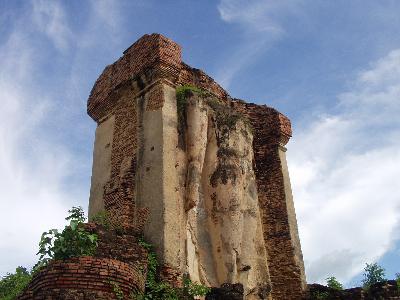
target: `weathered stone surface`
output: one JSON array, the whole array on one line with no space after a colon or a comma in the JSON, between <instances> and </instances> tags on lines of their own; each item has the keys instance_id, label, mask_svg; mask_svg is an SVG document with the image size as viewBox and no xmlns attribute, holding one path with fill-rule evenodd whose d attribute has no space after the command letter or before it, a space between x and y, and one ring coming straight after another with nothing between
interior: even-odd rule
<instances>
[{"instance_id":1,"label":"weathered stone surface","mask_svg":"<svg viewBox=\"0 0 400 300\"><path fill-rule=\"evenodd\" d=\"M93 165L91 181L91 187L89 203L89 215L92 216L104 210L104 200L103 196L105 187L111 176L111 153L115 123L115 116L111 116L98 124L96 131L93 155Z\"/></svg>"},{"instance_id":2,"label":"weathered stone surface","mask_svg":"<svg viewBox=\"0 0 400 300\"><path fill-rule=\"evenodd\" d=\"M246 295L249 299L270 284L267 256L264 243L255 177L253 168L252 129L244 117L225 104L212 97L206 98L194 95L187 99L186 114L186 154L187 168L184 174L186 183L185 206L188 215L187 232L188 236L187 245L187 251L190 255L188 272L191 277L210 286L219 286L223 283L240 283L244 285Z\"/></svg>"},{"instance_id":3,"label":"weathered stone surface","mask_svg":"<svg viewBox=\"0 0 400 300\"><path fill-rule=\"evenodd\" d=\"M185 241L183 228L184 220L184 207L183 202L179 201L179 183L176 171L178 138L177 131L177 123L175 89L163 82L157 82L142 96L137 98L138 108L138 138L136 180L136 195L138 207L149 211L149 218L144 227L144 237L154 245L161 264L165 264L170 268L174 268L180 272L184 271L184 249ZM153 94L155 89L158 94L158 102L163 103L162 107L157 110L146 110Z\"/></svg>"}]
</instances>

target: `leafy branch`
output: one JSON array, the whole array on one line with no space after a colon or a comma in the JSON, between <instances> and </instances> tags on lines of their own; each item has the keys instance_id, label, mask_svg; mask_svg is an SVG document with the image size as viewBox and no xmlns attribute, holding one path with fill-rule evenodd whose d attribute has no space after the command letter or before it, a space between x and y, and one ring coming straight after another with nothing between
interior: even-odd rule
<instances>
[{"instance_id":1,"label":"leafy branch","mask_svg":"<svg viewBox=\"0 0 400 300\"><path fill-rule=\"evenodd\" d=\"M52 229L42 234L37 255L40 255L38 265L37 263L36 268L47 264L48 261L54 259L59 259L64 260L73 257L88 255L92 255L96 252L98 238L96 234L92 234L86 231L83 225L86 219L82 207L74 207L69 211L69 216L65 219L70 222L63 230L62 232L56 229Z\"/></svg>"}]
</instances>

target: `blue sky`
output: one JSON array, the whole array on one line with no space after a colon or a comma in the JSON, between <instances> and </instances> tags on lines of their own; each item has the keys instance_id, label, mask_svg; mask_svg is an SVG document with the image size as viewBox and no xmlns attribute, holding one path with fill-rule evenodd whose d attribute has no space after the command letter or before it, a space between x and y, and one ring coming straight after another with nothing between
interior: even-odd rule
<instances>
[{"instance_id":1,"label":"blue sky","mask_svg":"<svg viewBox=\"0 0 400 300\"><path fill-rule=\"evenodd\" d=\"M188 0L104 1L14 1L0 0L0 228L0 275L14 270L17 265L32 266L36 259L37 244L41 233L50 228L63 226L66 212L73 205L87 207L90 181L95 124L86 114L86 101L94 82L105 66L115 61L129 45L145 33L159 32L176 41L183 47L184 62L205 71L219 82L235 97L277 108L292 120L293 137L288 146L288 159L308 282L322 281L328 276L335 276L349 286L358 284L365 263L378 262L386 269L388 278L400 271L400 197L398 191L400 172L400 25L400 1L370 1L240 0L192 1Z\"/></svg>"}]
</instances>

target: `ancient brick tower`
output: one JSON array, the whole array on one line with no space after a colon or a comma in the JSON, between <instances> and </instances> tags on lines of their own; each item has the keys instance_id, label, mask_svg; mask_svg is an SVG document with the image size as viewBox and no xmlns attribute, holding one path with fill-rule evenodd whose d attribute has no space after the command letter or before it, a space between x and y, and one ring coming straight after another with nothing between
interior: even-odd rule
<instances>
[{"instance_id":1,"label":"ancient brick tower","mask_svg":"<svg viewBox=\"0 0 400 300\"><path fill-rule=\"evenodd\" d=\"M119 60L107 67L96 81L88 101L88 114L97 122L89 210L89 217L103 210L108 211L113 221L126 227L143 228L145 238L154 245L163 267L161 272L165 279L174 284L185 272L195 281L214 286L227 282L241 282L245 287L246 299L300 299L306 285L303 262L285 154L285 146L291 136L290 120L274 109L232 98L215 81L200 70L193 68L182 62L180 46L162 35L153 34L144 36L127 49ZM177 90L182 92L177 100Z\"/></svg>"}]
</instances>

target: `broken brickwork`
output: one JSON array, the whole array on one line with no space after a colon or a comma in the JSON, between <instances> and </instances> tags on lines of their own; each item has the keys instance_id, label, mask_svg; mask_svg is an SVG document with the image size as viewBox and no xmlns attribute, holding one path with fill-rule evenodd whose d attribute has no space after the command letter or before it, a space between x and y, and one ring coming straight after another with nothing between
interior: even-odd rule
<instances>
[{"instance_id":1,"label":"broken brickwork","mask_svg":"<svg viewBox=\"0 0 400 300\"><path fill-rule=\"evenodd\" d=\"M138 290L144 285L144 280L138 270L126 263L112 259L89 257L80 257L63 261L53 261L44 269L35 275L29 286L29 290L17 299L46 299L50 296L54 299L59 299L59 294L71 293L67 290L75 290L80 291L86 296L85 290L90 294L95 295L96 299L117 299L113 291L112 283L116 283L124 293L128 295L132 291ZM79 297L76 299L85 299Z\"/></svg>"},{"instance_id":2,"label":"broken brickwork","mask_svg":"<svg viewBox=\"0 0 400 300\"><path fill-rule=\"evenodd\" d=\"M113 223L125 226L133 225L131 221L134 217L134 210L135 204L133 195L134 191L136 162L135 158L136 146L136 109L132 102L128 100L130 90L126 90L123 95L113 108L112 112L115 116L115 124L112 144L111 161L111 179L104 190L104 208L108 211Z\"/></svg>"},{"instance_id":3,"label":"broken brickwork","mask_svg":"<svg viewBox=\"0 0 400 300\"><path fill-rule=\"evenodd\" d=\"M215 97L248 117L254 129L254 164L264 237L268 258L269 273L271 278L273 299L299 299L305 289L305 275L292 198L284 153L286 144L291 136L290 120L270 107L247 103L234 99L210 77L200 70L191 67L181 61L181 47L174 42L158 34L144 36L125 51L123 56L112 65L107 66L95 83L88 101L88 113L99 125L115 116L115 122L111 145L111 170L109 178L103 187L103 197L94 200L100 201L116 223L139 230L145 222L147 212L145 207L138 208L135 191L138 182L137 169L139 149L138 144L142 130L139 111L158 111L164 107L165 96L160 82L174 88L180 85L191 85L208 91ZM173 277L169 281L178 280L179 270L165 266L166 278ZM144 100L146 96L146 107L139 107Z\"/></svg>"}]
</instances>

